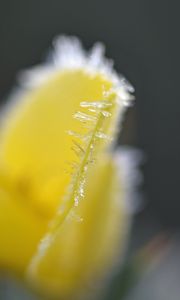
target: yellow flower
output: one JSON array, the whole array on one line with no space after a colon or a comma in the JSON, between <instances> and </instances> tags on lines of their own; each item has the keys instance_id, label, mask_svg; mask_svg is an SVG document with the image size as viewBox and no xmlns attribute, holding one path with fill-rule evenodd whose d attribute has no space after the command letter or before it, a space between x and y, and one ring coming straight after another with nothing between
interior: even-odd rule
<instances>
[{"instance_id":1,"label":"yellow flower","mask_svg":"<svg viewBox=\"0 0 180 300\"><path fill-rule=\"evenodd\" d=\"M79 41L75 38L60 37L54 41L55 49L49 62L32 70L23 72L20 77L21 89L13 96L9 106L3 112L3 119L1 125L0 152L0 266L4 269L19 275L41 294L64 299L75 299L83 295L107 278L116 264L123 247L128 221L124 200L126 191L117 153L113 149L118 125L125 108L131 99L129 92L133 90L125 80L117 75L112 67L112 62L104 58L102 45L97 43L88 54L83 50Z\"/></svg>"}]
</instances>

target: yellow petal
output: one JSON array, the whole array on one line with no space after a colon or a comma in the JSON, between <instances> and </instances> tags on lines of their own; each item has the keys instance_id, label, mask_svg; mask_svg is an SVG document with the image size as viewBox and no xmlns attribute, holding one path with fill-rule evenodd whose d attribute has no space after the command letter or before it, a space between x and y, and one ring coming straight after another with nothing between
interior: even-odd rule
<instances>
[{"instance_id":1,"label":"yellow petal","mask_svg":"<svg viewBox=\"0 0 180 300\"><path fill-rule=\"evenodd\" d=\"M26 207L25 199L23 195L13 188L5 178L1 177L0 182L0 267L4 270L8 269L21 275L24 270L29 262L32 256L36 250L38 242L47 229L47 223L41 215L35 213Z\"/></svg>"},{"instance_id":2,"label":"yellow petal","mask_svg":"<svg viewBox=\"0 0 180 300\"><path fill-rule=\"evenodd\" d=\"M57 226L59 216L56 217L50 232L46 236L41 245L28 270L28 278L32 285L43 293L50 295L52 298L60 296L64 299L76 299L86 293L90 293L96 289L94 286L100 285L100 280L107 278L107 273L109 274L114 266L118 263L120 252L122 255L125 234L127 230L127 220L126 211L124 205L124 194L123 187L117 174L117 169L111 157L101 156L101 161L92 167L89 171L86 179L88 183L84 191L86 196L80 202L78 206L73 207L61 226Z\"/></svg>"}]
</instances>

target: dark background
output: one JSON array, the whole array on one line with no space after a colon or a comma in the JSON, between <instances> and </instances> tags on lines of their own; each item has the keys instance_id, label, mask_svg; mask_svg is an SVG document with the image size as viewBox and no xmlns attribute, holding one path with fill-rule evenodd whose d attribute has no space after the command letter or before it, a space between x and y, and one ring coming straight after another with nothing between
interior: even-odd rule
<instances>
[{"instance_id":1,"label":"dark background","mask_svg":"<svg viewBox=\"0 0 180 300\"><path fill-rule=\"evenodd\" d=\"M140 229L141 225L160 228L178 228L180 224L179 212L180 208L179 196L180 182L179 178L180 154L180 144L179 131L180 127L179 70L179 25L180 27L178 1L154 0L111 0L107 1L65 0L42 0L0 0L0 98L3 102L14 83L17 71L38 63L45 57L46 52L49 48L53 37L62 33L79 36L87 49L96 41L103 41L107 48L107 56L114 58L116 70L125 75L135 87L136 102L134 107L129 109L120 141L120 143L134 145L145 152L147 159L146 163L142 167L144 175L144 183L143 187L145 208L136 217Z\"/></svg>"}]
</instances>

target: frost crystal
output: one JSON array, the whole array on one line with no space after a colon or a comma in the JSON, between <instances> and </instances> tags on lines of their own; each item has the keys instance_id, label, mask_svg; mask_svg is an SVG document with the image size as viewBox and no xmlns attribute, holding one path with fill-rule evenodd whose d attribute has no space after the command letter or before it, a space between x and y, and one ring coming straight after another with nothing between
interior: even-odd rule
<instances>
[{"instance_id":1,"label":"frost crystal","mask_svg":"<svg viewBox=\"0 0 180 300\"><path fill-rule=\"evenodd\" d=\"M69 70L78 69L82 69L91 75L97 74L97 72L112 82L118 96L119 100L124 100L129 102L133 99L129 93L134 92L134 88L123 76L116 73L113 67L113 62L111 59L107 59L104 55L104 51L105 49L103 43L96 43L89 52L84 50L80 41L77 37L58 36L54 39L53 44L54 49L49 56L47 62L43 64L26 71L22 71L19 75L19 78L22 85L29 88L33 87L38 86L48 80L50 75L57 71L71 69ZM107 91L104 91L104 96L106 96Z\"/></svg>"}]
</instances>

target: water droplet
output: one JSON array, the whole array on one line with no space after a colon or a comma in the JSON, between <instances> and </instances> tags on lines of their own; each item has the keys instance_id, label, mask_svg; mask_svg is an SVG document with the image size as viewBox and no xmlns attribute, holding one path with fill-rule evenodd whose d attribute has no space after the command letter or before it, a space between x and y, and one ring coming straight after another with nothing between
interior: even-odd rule
<instances>
[{"instance_id":1,"label":"water droplet","mask_svg":"<svg viewBox=\"0 0 180 300\"><path fill-rule=\"evenodd\" d=\"M68 130L67 132L69 135L79 139L83 141L87 141L92 134L92 133L90 130L89 132L85 134L81 134L72 130ZM89 130L89 127L88 128Z\"/></svg>"},{"instance_id":2,"label":"water droplet","mask_svg":"<svg viewBox=\"0 0 180 300\"><path fill-rule=\"evenodd\" d=\"M79 204L79 195L76 195L74 199L74 205L77 207Z\"/></svg>"},{"instance_id":3,"label":"water droplet","mask_svg":"<svg viewBox=\"0 0 180 300\"><path fill-rule=\"evenodd\" d=\"M103 91L103 95L106 99L111 93L110 89L109 91L108 91L104 89Z\"/></svg>"},{"instance_id":4,"label":"water droplet","mask_svg":"<svg viewBox=\"0 0 180 300\"><path fill-rule=\"evenodd\" d=\"M101 112L104 117L110 117L112 114L110 112L106 111L103 111Z\"/></svg>"},{"instance_id":5,"label":"water droplet","mask_svg":"<svg viewBox=\"0 0 180 300\"><path fill-rule=\"evenodd\" d=\"M110 101L106 100L102 100L98 101L94 101L90 102L86 101L80 103L80 106L83 107L92 108L90 107L94 108L98 108L98 109L102 108L106 108L112 106L112 103Z\"/></svg>"},{"instance_id":6,"label":"water droplet","mask_svg":"<svg viewBox=\"0 0 180 300\"><path fill-rule=\"evenodd\" d=\"M97 121L97 117L96 117L92 115L91 115L81 112L77 111L79 112L77 112L74 114L74 118L82 122L90 121L91 122L95 122Z\"/></svg>"},{"instance_id":7,"label":"water droplet","mask_svg":"<svg viewBox=\"0 0 180 300\"><path fill-rule=\"evenodd\" d=\"M84 197L84 188L82 187L79 188L79 193L81 197Z\"/></svg>"},{"instance_id":8,"label":"water droplet","mask_svg":"<svg viewBox=\"0 0 180 300\"><path fill-rule=\"evenodd\" d=\"M88 111L95 113L97 112L97 110L92 108L89 108Z\"/></svg>"},{"instance_id":9,"label":"water droplet","mask_svg":"<svg viewBox=\"0 0 180 300\"><path fill-rule=\"evenodd\" d=\"M104 133L100 131L99 131L97 132L96 132L95 136L98 138L108 140L109 140L113 139Z\"/></svg>"},{"instance_id":10,"label":"water droplet","mask_svg":"<svg viewBox=\"0 0 180 300\"><path fill-rule=\"evenodd\" d=\"M83 218L73 211L69 214L70 219L75 221L79 223L82 223L83 222Z\"/></svg>"},{"instance_id":11,"label":"water droplet","mask_svg":"<svg viewBox=\"0 0 180 300\"><path fill-rule=\"evenodd\" d=\"M67 133L71 136L72 136L82 139L84 138L84 135L80 134L79 133L72 130L68 130Z\"/></svg>"},{"instance_id":12,"label":"water droplet","mask_svg":"<svg viewBox=\"0 0 180 300\"><path fill-rule=\"evenodd\" d=\"M41 240L39 246L39 255L43 255L43 253L46 249L52 242L53 238L52 235L49 234L47 235L42 239Z\"/></svg>"}]
</instances>

